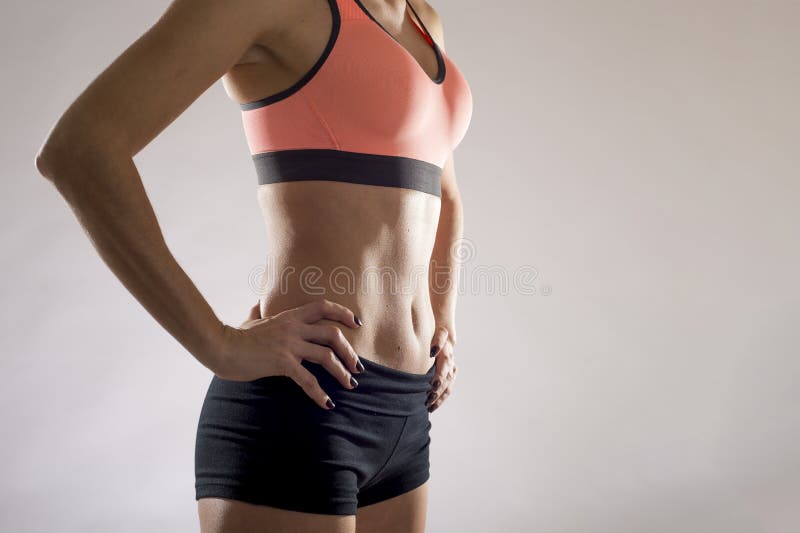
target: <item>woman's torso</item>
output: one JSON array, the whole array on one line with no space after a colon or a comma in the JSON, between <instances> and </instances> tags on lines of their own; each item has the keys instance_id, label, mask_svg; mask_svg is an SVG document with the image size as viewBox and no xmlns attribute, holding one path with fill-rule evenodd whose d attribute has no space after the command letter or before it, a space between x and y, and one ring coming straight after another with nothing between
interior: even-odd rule
<instances>
[{"instance_id":1,"label":"woman's torso","mask_svg":"<svg viewBox=\"0 0 800 533\"><path fill-rule=\"evenodd\" d=\"M364 323L358 330L340 326L358 354L375 361L411 372L424 373L430 365L429 351L434 322L428 290L427 265L432 250L439 211L439 202L432 197L415 191L395 190L344 183L307 182L303 183L280 183L260 186L259 194L271 246L262 298L262 316L268 316L322 296L349 307Z\"/></svg>"},{"instance_id":2,"label":"woman's torso","mask_svg":"<svg viewBox=\"0 0 800 533\"><path fill-rule=\"evenodd\" d=\"M265 42L253 47L222 80L231 98L241 106L250 153L282 155L292 149L310 149L316 153L334 150L355 154L377 154L389 161L401 160L418 165L407 172L417 175L443 167L445 150L458 143L465 127L463 109L456 122L450 115L453 98L446 95L459 89L464 107L463 79L452 63L428 44L408 17L399 31L371 4L358 4L353 0L306 0L296 3L286 15L287 26L279 43ZM269 250L261 297L262 317L323 297L350 307L365 323L359 329L340 327L358 354L377 362L413 373L424 373L430 366L429 349L435 321L431 307L427 274L440 212L440 198L429 175L424 186L381 186L318 180L283 181L277 174L288 167L285 161L268 176L259 174L258 197L266 227ZM406 177L382 175L378 164L370 181L407 182ZM442 84L435 81L445 59L448 70ZM382 21L385 30L367 16L366 8ZM433 127L435 120L448 123L448 128ZM383 55L369 54L366 47L381 50Z\"/></svg>"}]
</instances>

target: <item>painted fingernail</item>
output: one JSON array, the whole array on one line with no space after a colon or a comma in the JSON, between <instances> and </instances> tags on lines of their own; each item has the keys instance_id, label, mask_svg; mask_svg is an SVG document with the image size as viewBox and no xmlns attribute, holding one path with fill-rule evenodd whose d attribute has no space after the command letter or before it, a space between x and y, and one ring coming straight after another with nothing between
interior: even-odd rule
<instances>
[{"instance_id":1,"label":"painted fingernail","mask_svg":"<svg viewBox=\"0 0 800 533\"><path fill-rule=\"evenodd\" d=\"M428 411L432 413L432 412L436 410L440 404L436 404L428 408Z\"/></svg>"},{"instance_id":2,"label":"painted fingernail","mask_svg":"<svg viewBox=\"0 0 800 533\"><path fill-rule=\"evenodd\" d=\"M438 378L434 380L432 384L433 389L437 389L441 383L440 379Z\"/></svg>"},{"instance_id":3,"label":"painted fingernail","mask_svg":"<svg viewBox=\"0 0 800 533\"><path fill-rule=\"evenodd\" d=\"M427 397L425 404L426 405L428 405L433 402L437 395L436 393L430 393Z\"/></svg>"},{"instance_id":4,"label":"painted fingernail","mask_svg":"<svg viewBox=\"0 0 800 533\"><path fill-rule=\"evenodd\" d=\"M359 373L363 372L365 369L363 365L359 359L356 364L356 367Z\"/></svg>"},{"instance_id":5,"label":"painted fingernail","mask_svg":"<svg viewBox=\"0 0 800 533\"><path fill-rule=\"evenodd\" d=\"M328 398L326 402L326 405L328 409L331 409L335 407L335 405L333 401L329 398Z\"/></svg>"},{"instance_id":6,"label":"painted fingernail","mask_svg":"<svg viewBox=\"0 0 800 533\"><path fill-rule=\"evenodd\" d=\"M431 349L430 353L430 357L434 357L438 352L439 351L439 347L437 346L433 346Z\"/></svg>"},{"instance_id":7,"label":"painted fingernail","mask_svg":"<svg viewBox=\"0 0 800 533\"><path fill-rule=\"evenodd\" d=\"M359 327L363 325L362 321L360 319L357 315L354 315L354 321Z\"/></svg>"},{"instance_id":8,"label":"painted fingernail","mask_svg":"<svg viewBox=\"0 0 800 533\"><path fill-rule=\"evenodd\" d=\"M350 376L350 384L351 384L354 389L358 384L357 380L352 376Z\"/></svg>"}]
</instances>

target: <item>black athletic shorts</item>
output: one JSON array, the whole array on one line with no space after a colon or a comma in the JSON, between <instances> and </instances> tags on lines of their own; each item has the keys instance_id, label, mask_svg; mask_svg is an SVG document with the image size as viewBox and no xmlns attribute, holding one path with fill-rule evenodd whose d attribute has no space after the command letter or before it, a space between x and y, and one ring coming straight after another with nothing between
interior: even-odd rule
<instances>
[{"instance_id":1,"label":"black athletic shorts","mask_svg":"<svg viewBox=\"0 0 800 533\"><path fill-rule=\"evenodd\" d=\"M355 389L346 389L321 365L303 360L302 365L313 373L336 405L330 410L322 409L288 376L272 376L246 382L224 380L213 376L200 413L196 437L195 460L196 498L219 497L303 512L354 516L358 507L376 503L417 488L429 478L430 415L425 403L435 371L434 364L426 374L409 373L360 358L365 370L356 376L359 383Z\"/></svg>"}]
</instances>

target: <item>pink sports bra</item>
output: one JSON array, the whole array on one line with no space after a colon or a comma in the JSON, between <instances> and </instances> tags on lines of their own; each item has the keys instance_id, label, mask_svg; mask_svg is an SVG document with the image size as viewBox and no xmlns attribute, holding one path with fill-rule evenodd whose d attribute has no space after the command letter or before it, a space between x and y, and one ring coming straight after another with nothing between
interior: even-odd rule
<instances>
[{"instance_id":1,"label":"pink sports bra","mask_svg":"<svg viewBox=\"0 0 800 533\"><path fill-rule=\"evenodd\" d=\"M406 4L419 22L415 26L435 52L438 67L437 78L431 78L410 52L373 17L359 0L328 0L333 20L332 30L322 55L300 80L284 90L256 101L240 104L244 130L260 184L307 180L323 180L412 189L440 196L442 171L450 152L458 145L466 133L472 114L472 96L468 83L457 67L440 49L408 0Z\"/></svg>"}]
</instances>

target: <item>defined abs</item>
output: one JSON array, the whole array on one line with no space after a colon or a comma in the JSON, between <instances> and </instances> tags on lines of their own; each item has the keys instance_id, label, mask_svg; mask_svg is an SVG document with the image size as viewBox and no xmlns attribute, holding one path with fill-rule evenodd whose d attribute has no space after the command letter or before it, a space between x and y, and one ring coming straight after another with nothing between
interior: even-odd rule
<instances>
[{"instance_id":1,"label":"defined abs","mask_svg":"<svg viewBox=\"0 0 800 533\"><path fill-rule=\"evenodd\" d=\"M270 248L260 289L262 316L266 316L322 298L347 306L363 320L364 325L356 330L342 326L343 332L358 353L369 359L410 372L425 372L430 365L429 347L434 328L428 281L429 263L435 239L440 207L440 198L417 191L333 182L304 181L269 184L259 187L259 199L264 216Z\"/></svg>"}]
</instances>

